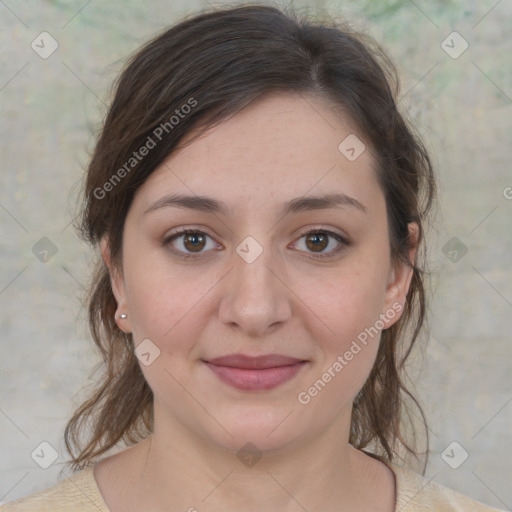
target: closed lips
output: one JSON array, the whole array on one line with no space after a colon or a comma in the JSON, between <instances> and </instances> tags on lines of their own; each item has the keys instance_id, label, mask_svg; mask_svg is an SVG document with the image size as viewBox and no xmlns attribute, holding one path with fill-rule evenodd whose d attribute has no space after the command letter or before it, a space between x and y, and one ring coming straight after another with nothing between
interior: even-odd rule
<instances>
[{"instance_id":1,"label":"closed lips","mask_svg":"<svg viewBox=\"0 0 512 512\"><path fill-rule=\"evenodd\" d=\"M205 365L216 374L223 383L244 392L265 392L276 388L295 377L307 363L308 361L278 354L270 354L258 356L250 356L243 354L233 354L204 361Z\"/></svg>"},{"instance_id":2,"label":"closed lips","mask_svg":"<svg viewBox=\"0 0 512 512\"><path fill-rule=\"evenodd\" d=\"M244 369L250 369L255 370L294 365L298 363L305 362L304 360L287 356L276 354L271 354L259 356L249 356L242 354L231 354L233 355L224 356L211 359L204 361L218 366L230 367Z\"/></svg>"}]
</instances>

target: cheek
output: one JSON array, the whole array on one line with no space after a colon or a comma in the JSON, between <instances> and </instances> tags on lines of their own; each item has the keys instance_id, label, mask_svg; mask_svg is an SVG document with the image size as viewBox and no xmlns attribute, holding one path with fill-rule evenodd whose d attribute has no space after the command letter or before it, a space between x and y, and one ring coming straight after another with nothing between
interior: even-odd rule
<instances>
[{"instance_id":1,"label":"cheek","mask_svg":"<svg viewBox=\"0 0 512 512\"><path fill-rule=\"evenodd\" d=\"M382 296L378 294L375 285L363 279L357 280L351 278L346 280L340 279L332 285L329 294L330 300L325 294L319 295L310 309L321 312L321 322L312 318L310 326L312 337L318 344L316 363L317 368L305 384L297 398L300 404L314 403L313 408L308 410L308 414L323 414L326 419L332 419L352 401L365 382L372 369L380 343L381 333L379 318L383 301Z\"/></svg>"},{"instance_id":2,"label":"cheek","mask_svg":"<svg viewBox=\"0 0 512 512\"><path fill-rule=\"evenodd\" d=\"M366 328L373 326L378 319L385 302L385 294L386 276L384 266L376 261L361 261L360 263L341 267L328 278L324 278L320 281L313 278L309 279L302 278L299 294L310 310L309 316L312 320L317 319L316 323L310 325L318 325L315 330L322 329L324 336L331 340L328 345L339 346L341 348Z\"/></svg>"},{"instance_id":3,"label":"cheek","mask_svg":"<svg viewBox=\"0 0 512 512\"><path fill-rule=\"evenodd\" d=\"M329 388L343 390L338 396L354 395L363 384L372 367L378 350L382 325L381 316L385 298L386 268L382 261L377 261L373 258L359 261L341 268L328 280L322 280L321 285L317 280L316 293L313 292L313 280L302 279L300 297L309 297L303 301L308 307L304 307L303 318L309 318L309 331L318 344L318 355L321 371L328 372L323 379L333 383ZM317 376L322 379L322 373Z\"/></svg>"},{"instance_id":4,"label":"cheek","mask_svg":"<svg viewBox=\"0 0 512 512\"><path fill-rule=\"evenodd\" d=\"M126 289L134 338L136 343L146 338L153 340L159 347L172 343L173 347L182 340L192 337L193 330L201 330L201 322L207 320L207 315L202 309L207 302L207 296L221 277L211 272L201 274L191 267L173 265L161 255L157 258L148 257L141 251L134 249L126 259Z\"/></svg>"}]
</instances>

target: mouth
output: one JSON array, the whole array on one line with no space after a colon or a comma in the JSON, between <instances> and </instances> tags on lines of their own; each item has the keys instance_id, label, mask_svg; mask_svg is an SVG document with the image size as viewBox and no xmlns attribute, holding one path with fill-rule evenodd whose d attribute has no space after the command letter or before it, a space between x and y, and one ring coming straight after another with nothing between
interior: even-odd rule
<instances>
[{"instance_id":1,"label":"mouth","mask_svg":"<svg viewBox=\"0 0 512 512\"><path fill-rule=\"evenodd\" d=\"M292 379L305 365L308 361L277 354L272 354L261 356L253 357L240 354L232 354L234 355L225 356L203 361L223 382L240 390L249 391L263 391L272 389Z\"/></svg>"}]
</instances>

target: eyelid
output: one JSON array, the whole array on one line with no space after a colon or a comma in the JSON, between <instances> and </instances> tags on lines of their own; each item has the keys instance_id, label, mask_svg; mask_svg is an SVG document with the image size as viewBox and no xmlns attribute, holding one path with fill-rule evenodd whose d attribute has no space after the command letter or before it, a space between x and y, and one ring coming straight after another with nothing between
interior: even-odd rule
<instances>
[{"instance_id":1,"label":"eyelid","mask_svg":"<svg viewBox=\"0 0 512 512\"><path fill-rule=\"evenodd\" d=\"M311 253L313 252L306 253L308 257L321 261L327 261L336 258L350 246L351 242L348 236L339 233L329 228L325 228L321 226L310 226L299 234L296 240L292 243L295 244L305 236L316 233L322 233L327 235L328 237L333 238L341 245L337 248L325 253Z\"/></svg>"},{"instance_id":2,"label":"eyelid","mask_svg":"<svg viewBox=\"0 0 512 512\"><path fill-rule=\"evenodd\" d=\"M320 225L315 225L307 227L303 230L300 230L298 234L298 239L308 234L315 232L320 232L336 236L342 239L347 245L350 244L350 240L349 236L342 232L341 233L333 230L339 228L333 228L327 227Z\"/></svg>"},{"instance_id":3,"label":"eyelid","mask_svg":"<svg viewBox=\"0 0 512 512\"><path fill-rule=\"evenodd\" d=\"M221 245L216 241L214 236L210 234L206 228L194 226L181 226L176 229L165 235L162 241L162 246L170 246L173 253L184 259L192 257L199 258L206 256L209 251L196 253L189 253L183 252L171 246L171 245L171 241L189 233L199 233L205 235L211 239L214 240L217 245Z\"/></svg>"}]
</instances>

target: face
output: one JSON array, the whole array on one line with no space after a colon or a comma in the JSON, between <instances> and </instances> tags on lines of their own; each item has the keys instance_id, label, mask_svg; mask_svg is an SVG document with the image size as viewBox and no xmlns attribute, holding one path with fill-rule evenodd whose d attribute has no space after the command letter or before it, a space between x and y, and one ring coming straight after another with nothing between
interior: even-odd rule
<instances>
[{"instance_id":1,"label":"face","mask_svg":"<svg viewBox=\"0 0 512 512\"><path fill-rule=\"evenodd\" d=\"M128 316L117 322L124 331L133 333L134 347L142 347L141 368L155 398L155 435L184 428L203 439L234 450L249 442L266 451L309 440L331 427L348 431L353 399L363 385L375 360L381 332L398 320L411 277L410 268L391 264L385 199L376 177L376 163L368 147L355 159L348 159L337 147L350 134L366 140L349 119L338 115L318 98L279 93L266 96L171 155L138 190L126 218L123 236L123 269L110 271L119 312ZM276 353L301 362L270 360L261 362L262 369L247 369L238 359L212 364L212 359L235 354L257 357ZM175 195L195 197L196 201L178 205L170 199ZM110 265L106 239L102 245L104 260ZM330 203L324 199L336 195L339 201ZM198 196L207 196L211 201L198 201Z\"/></svg>"}]
</instances>

